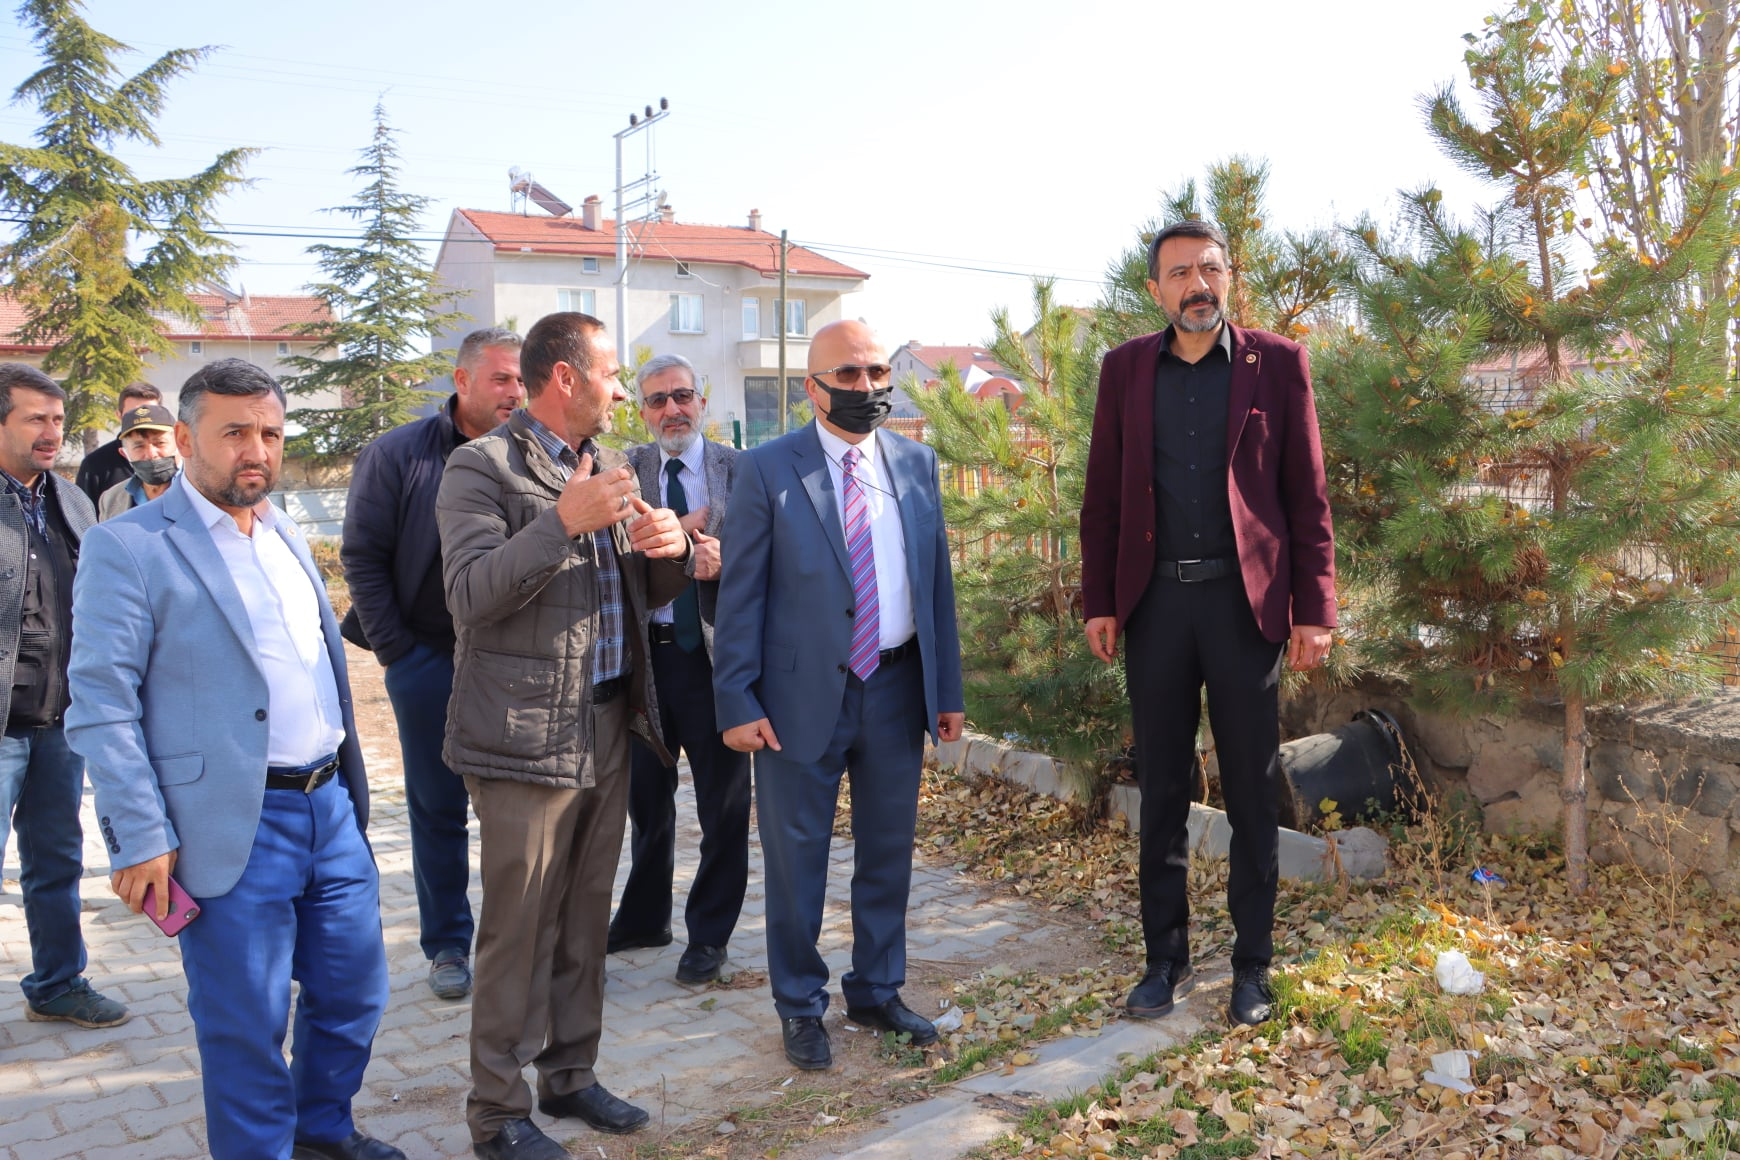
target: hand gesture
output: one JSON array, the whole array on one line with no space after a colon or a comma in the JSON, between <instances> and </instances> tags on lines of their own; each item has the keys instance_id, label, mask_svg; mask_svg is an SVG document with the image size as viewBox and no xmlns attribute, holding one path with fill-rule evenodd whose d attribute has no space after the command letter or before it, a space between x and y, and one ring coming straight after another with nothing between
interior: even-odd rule
<instances>
[{"instance_id":1,"label":"hand gesture","mask_svg":"<svg viewBox=\"0 0 1740 1160\"><path fill-rule=\"evenodd\" d=\"M768 719L764 717L752 722L725 730L722 736L723 742L727 747L740 752L754 752L768 747L776 751L782 749Z\"/></svg>"},{"instance_id":2,"label":"hand gesture","mask_svg":"<svg viewBox=\"0 0 1740 1160\"><path fill-rule=\"evenodd\" d=\"M691 534L701 532L705 527L709 512L708 507L704 506L681 517L680 523L684 531Z\"/></svg>"},{"instance_id":3,"label":"hand gesture","mask_svg":"<svg viewBox=\"0 0 1740 1160\"><path fill-rule=\"evenodd\" d=\"M632 550L643 553L650 558L684 558L689 551L690 542L674 512L667 508L654 509L639 497L630 497L630 513L634 518L628 529Z\"/></svg>"},{"instance_id":4,"label":"hand gesture","mask_svg":"<svg viewBox=\"0 0 1740 1160\"><path fill-rule=\"evenodd\" d=\"M721 568L720 544L717 538L711 537L697 530L693 532L692 538L694 543L695 561L694 577L699 580L713 580L718 578Z\"/></svg>"},{"instance_id":5,"label":"hand gesture","mask_svg":"<svg viewBox=\"0 0 1740 1160\"><path fill-rule=\"evenodd\" d=\"M580 456L579 465L565 486L556 506L556 510L566 532L571 537L599 530L631 517L635 512L629 501L634 488L631 469L623 467L592 474L593 456L589 453Z\"/></svg>"}]
</instances>

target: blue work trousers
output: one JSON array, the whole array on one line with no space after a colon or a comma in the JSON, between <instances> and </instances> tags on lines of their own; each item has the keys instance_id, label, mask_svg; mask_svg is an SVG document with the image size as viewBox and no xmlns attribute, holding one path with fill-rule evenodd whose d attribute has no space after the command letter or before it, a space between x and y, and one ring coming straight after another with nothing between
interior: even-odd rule
<instances>
[{"instance_id":1,"label":"blue work trousers","mask_svg":"<svg viewBox=\"0 0 1740 1160\"><path fill-rule=\"evenodd\" d=\"M351 1102L359 1088L389 991L380 912L378 874L343 778L334 778L313 793L267 788L255 845L240 880L227 895L199 899L203 913L179 935L201 1063L209 1152L217 1160L288 1158L295 1140L321 1143L344 1139L352 1133ZM295 980L298 985L291 1063L282 1054Z\"/></svg>"},{"instance_id":2,"label":"blue work trousers","mask_svg":"<svg viewBox=\"0 0 1740 1160\"><path fill-rule=\"evenodd\" d=\"M80 813L85 762L67 746L61 725L9 730L0 739L0 862L4 859L9 827L16 834L25 917L31 946L32 970L21 983L27 1001L38 1008L65 993L80 977L87 960L80 924L83 841Z\"/></svg>"},{"instance_id":3,"label":"blue work trousers","mask_svg":"<svg viewBox=\"0 0 1740 1160\"><path fill-rule=\"evenodd\" d=\"M385 669L384 680L397 722L409 816L414 884L418 901L421 950L430 961L444 950L459 950L470 955L475 926L468 894L470 875L468 823L469 799L464 782L441 759L455 668L451 652L419 643Z\"/></svg>"}]
</instances>

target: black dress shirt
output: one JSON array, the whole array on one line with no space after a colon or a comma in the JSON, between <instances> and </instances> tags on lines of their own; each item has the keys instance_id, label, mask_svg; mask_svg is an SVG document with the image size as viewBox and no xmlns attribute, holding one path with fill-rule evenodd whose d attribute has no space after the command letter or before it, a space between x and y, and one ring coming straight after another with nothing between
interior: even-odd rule
<instances>
[{"instance_id":1,"label":"black dress shirt","mask_svg":"<svg viewBox=\"0 0 1740 1160\"><path fill-rule=\"evenodd\" d=\"M1232 351L1230 329L1223 324L1215 344L1195 364L1183 360L1171 351L1175 333L1170 327L1163 333L1155 377L1155 481L1157 501L1157 557L1164 560L1191 560L1235 557L1237 552L1227 487L1227 433Z\"/></svg>"}]
</instances>

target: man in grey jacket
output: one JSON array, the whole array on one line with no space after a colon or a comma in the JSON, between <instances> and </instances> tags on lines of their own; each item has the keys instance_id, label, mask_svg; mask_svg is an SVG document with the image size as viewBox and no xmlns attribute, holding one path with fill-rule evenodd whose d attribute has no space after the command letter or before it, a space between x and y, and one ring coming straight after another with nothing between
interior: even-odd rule
<instances>
[{"instance_id":1,"label":"man in grey jacket","mask_svg":"<svg viewBox=\"0 0 1740 1160\"><path fill-rule=\"evenodd\" d=\"M66 744L63 716L69 704L67 676L74 572L84 534L96 523L94 510L83 493L50 470L62 444L65 392L53 379L24 364L0 364L0 671L0 717L6 721L0 744L0 858L5 854L9 826L17 830L25 915L31 943L32 972L22 982L30 1021L67 1021L85 1027L109 1027L128 1020L127 1008L91 989L81 976L87 958L80 925L83 834L79 816L85 764Z\"/></svg>"},{"instance_id":2,"label":"man in grey jacket","mask_svg":"<svg viewBox=\"0 0 1740 1160\"><path fill-rule=\"evenodd\" d=\"M648 1123L648 1114L607 1092L593 1073L602 1021L605 931L626 814L630 728L643 735L665 760L648 660L647 615L683 590L692 546L674 513L645 503L623 453L599 448L593 437L610 430L612 405L624 398L613 348L597 318L568 311L544 317L526 334L520 355L528 403L502 427L453 451L436 499L446 595L458 639L443 758L466 782L479 822L484 889L475 950L468 1119L476 1155L487 1160L561 1160L568 1152L534 1126L523 1067L536 1064L539 1110L611 1133L633 1132Z\"/></svg>"}]
</instances>

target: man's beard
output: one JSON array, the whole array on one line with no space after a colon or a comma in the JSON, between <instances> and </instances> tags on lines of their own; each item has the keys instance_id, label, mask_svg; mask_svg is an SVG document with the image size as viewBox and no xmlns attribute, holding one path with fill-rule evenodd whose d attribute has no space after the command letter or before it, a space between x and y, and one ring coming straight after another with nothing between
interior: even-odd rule
<instances>
[{"instance_id":1,"label":"man's beard","mask_svg":"<svg viewBox=\"0 0 1740 1160\"><path fill-rule=\"evenodd\" d=\"M690 423L675 431L667 431L662 425L656 435L656 441L661 450L673 457L679 457L690 448L698 434L696 426Z\"/></svg>"},{"instance_id":2,"label":"man's beard","mask_svg":"<svg viewBox=\"0 0 1740 1160\"><path fill-rule=\"evenodd\" d=\"M232 508L252 508L275 487L276 479L267 463L241 463L232 470L228 479L219 487L209 492L203 487L198 488L215 502ZM265 478L261 484L244 486L236 481L243 471L257 471ZM205 469L195 474L195 484L211 481L211 477Z\"/></svg>"},{"instance_id":3,"label":"man's beard","mask_svg":"<svg viewBox=\"0 0 1740 1160\"><path fill-rule=\"evenodd\" d=\"M1180 303L1177 315L1167 314L1168 319L1177 330L1190 333L1210 332L1218 328L1225 318L1218 298L1208 292L1199 292L1188 296ZM1199 320L1190 316L1190 311L1195 305L1210 304L1215 308L1206 320Z\"/></svg>"}]
</instances>

